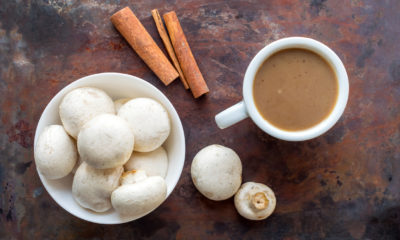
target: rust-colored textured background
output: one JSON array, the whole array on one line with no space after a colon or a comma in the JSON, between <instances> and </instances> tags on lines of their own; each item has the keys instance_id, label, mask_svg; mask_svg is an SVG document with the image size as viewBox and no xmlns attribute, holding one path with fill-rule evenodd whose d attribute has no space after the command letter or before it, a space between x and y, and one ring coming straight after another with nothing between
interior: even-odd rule
<instances>
[{"instance_id":1,"label":"rust-colored textured background","mask_svg":"<svg viewBox=\"0 0 400 240\"><path fill-rule=\"evenodd\" d=\"M222 239L400 239L400 0L376 1L293 0L271 1L122 1L16 1L0 0L0 211L0 239L7 239ZM49 100L62 88L77 79L90 74L109 71L127 73L143 78L161 90L174 104L183 122L187 144L186 162L180 181L172 194L160 208L140 220L122 225L104 226L85 222L69 214L55 203L44 189L36 173L33 155L33 136L38 119ZM284 37L297 35L310 37L323 42L337 52L347 68L350 84L349 103L340 121L324 136L305 142L294 143L277 140L263 133L249 119L225 130L219 130L214 121L214 114L241 100L241 84L247 66L257 51L274 40ZM166 88L145 65L110 24L109 17L124 6L130 6L159 45L162 46L150 12L155 7L162 13L172 10L176 11L191 47L210 89L208 96L194 100L189 92L184 90L179 79ZM196 191L190 179L190 164L197 151L211 143L218 143L233 148L243 160L243 180L267 183L277 194L277 207L275 213L265 221L253 222L241 218L235 210L232 199L221 202L209 201Z\"/></svg>"}]
</instances>

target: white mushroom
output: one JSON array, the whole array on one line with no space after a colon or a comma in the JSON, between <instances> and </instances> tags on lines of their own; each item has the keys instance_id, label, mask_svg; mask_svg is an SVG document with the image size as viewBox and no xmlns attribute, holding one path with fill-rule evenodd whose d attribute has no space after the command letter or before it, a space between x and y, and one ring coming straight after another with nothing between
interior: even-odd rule
<instances>
[{"instance_id":1,"label":"white mushroom","mask_svg":"<svg viewBox=\"0 0 400 240\"><path fill-rule=\"evenodd\" d=\"M134 136L130 127L126 121L117 116L109 114L103 114L94 118L85 124L79 133L77 142L79 155L86 163L95 168L102 169L111 168L123 165L128 161L131 154L132 154L134 143Z\"/></svg>"},{"instance_id":2,"label":"white mushroom","mask_svg":"<svg viewBox=\"0 0 400 240\"><path fill-rule=\"evenodd\" d=\"M114 101L114 104L115 112L118 113L119 109L127 102L131 100L131 98L120 98L122 99L118 99Z\"/></svg>"},{"instance_id":3,"label":"white mushroom","mask_svg":"<svg viewBox=\"0 0 400 240\"><path fill-rule=\"evenodd\" d=\"M165 182L163 178L158 176L152 176L140 181L133 184L125 184L119 187L114 191L112 192L111 199L112 205L117 212L122 216L129 217L133 217L142 215L156 208L165 200L167 192L167 187Z\"/></svg>"},{"instance_id":4,"label":"white mushroom","mask_svg":"<svg viewBox=\"0 0 400 240\"><path fill-rule=\"evenodd\" d=\"M112 192L118 187L120 177L123 172L123 167L121 166L116 168L106 169L96 169L83 162L79 167L74 176L72 188L73 197L82 207L90 209L96 212L104 212L111 208L111 201L110 197Z\"/></svg>"},{"instance_id":5,"label":"white mushroom","mask_svg":"<svg viewBox=\"0 0 400 240\"><path fill-rule=\"evenodd\" d=\"M263 184L259 183L251 182L247 182L242 185L236 194L234 200L235 206L239 214L244 217L251 220L261 220L265 219L270 216L273 212L275 208L276 204L276 199L273 191L267 186Z\"/></svg>"},{"instance_id":6,"label":"white mushroom","mask_svg":"<svg viewBox=\"0 0 400 240\"><path fill-rule=\"evenodd\" d=\"M167 153L163 147L160 147L155 150L150 152L143 153L139 152L133 152L129 160L124 166L126 170L144 170L148 176L160 176L165 178L167 172L168 166L168 158Z\"/></svg>"},{"instance_id":7,"label":"white mushroom","mask_svg":"<svg viewBox=\"0 0 400 240\"><path fill-rule=\"evenodd\" d=\"M118 115L124 119L129 123L133 130L135 138L135 143L134 150L140 152L147 152L152 151L161 146L162 144L167 138L170 132L170 120L167 112L163 106L155 100L148 98L135 98L124 104L119 110Z\"/></svg>"},{"instance_id":8,"label":"white mushroom","mask_svg":"<svg viewBox=\"0 0 400 240\"><path fill-rule=\"evenodd\" d=\"M53 125L46 127L39 137L34 150L34 155L35 161L37 168L42 175L49 179L58 179L63 177L67 175L71 172L73 168L76 163L78 156L75 143L73 139L69 136L61 125Z\"/></svg>"},{"instance_id":9,"label":"white mushroom","mask_svg":"<svg viewBox=\"0 0 400 240\"><path fill-rule=\"evenodd\" d=\"M145 171L143 170L132 170L124 172L120 178L120 183L121 185L132 184L139 182L147 178L147 175Z\"/></svg>"},{"instance_id":10,"label":"white mushroom","mask_svg":"<svg viewBox=\"0 0 400 240\"><path fill-rule=\"evenodd\" d=\"M240 187L242 179L242 165L239 157L232 149L219 145L214 144L206 147L197 153L193 160L191 167L191 176L194 184L199 191L206 197L212 200L218 201L227 199L233 196Z\"/></svg>"},{"instance_id":11,"label":"white mushroom","mask_svg":"<svg viewBox=\"0 0 400 240\"><path fill-rule=\"evenodd\" d=\"M115 114L114 104L111 98L103 91L99 89L95 88L88 87L84 87L73 90L65 95L59 107L59 112L61 120L65 129L72 137L76 138L82 126L87 122L96 116L105 113Z\"/></svg>"},{"instance_id":12,"label":"white mushroom","mask_svg":"<svg viewBox=\"0 0 400 240\"><path fill-rule=\"evenodd\" d=\"M77 170L82 163L83 162L81 158L78 156L78 159L74 167L71 172L73 174L75 174Z\"/></svg>"}]
</instances>

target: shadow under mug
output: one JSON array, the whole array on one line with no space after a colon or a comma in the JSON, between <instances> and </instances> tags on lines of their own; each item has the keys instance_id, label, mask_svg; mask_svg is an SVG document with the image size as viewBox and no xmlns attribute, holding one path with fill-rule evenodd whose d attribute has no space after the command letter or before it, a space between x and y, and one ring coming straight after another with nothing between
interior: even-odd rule
<instances>
[{"instance_id":1,"label":"shadow under mug","mask_svg":"<svg viewBox=\"0 0 400 240\"><path fill-rule=\"evenodd\" d=\"M224 129L248 117L250 117L258 127L268 134L276 138L289 141L302 141L311 139L320 136L331 128L338 120L341 116L346 106L349 92L349 86L348 77L344 65L338 56L328 47L322 43L309 38L299 37L290 37L278 40L271 43L260 50L250 63L245 73L243 85L243 100L216 115L215 120L219 128ZM337 77L338 83L338 96L336 102L332 111L324 120L308 129L297 131L288 131L275 127L261 116L255 105L253 95L253 83L258 70L265 60L275 53L282 50L296 48L309 50L317 54L323 58L329 63Z\"/></svg>"}]
</instances>

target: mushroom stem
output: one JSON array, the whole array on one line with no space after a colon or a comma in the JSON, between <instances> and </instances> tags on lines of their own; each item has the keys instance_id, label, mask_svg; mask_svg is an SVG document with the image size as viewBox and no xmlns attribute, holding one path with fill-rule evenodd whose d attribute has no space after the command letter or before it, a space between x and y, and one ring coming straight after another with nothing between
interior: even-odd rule
<instances>
[{"instance_id":1,"label":"mushroom stem","mask_svg":"<svg viewBox=\"0 0 400 240\"><path fill-rule=\"evenodd\" d=\"M242 185L238 191L235 196L235 206L239 214L244 217L250 220L260 220L268 218L273 212L276 206L276 198L274 192L267 186L261 183L251 182L247 182Z\"/></svg>"},{"instance_id":2,"label":"mushroom stem","mask_svg":"<svg viewBox=\"0 0 400 240\"><path fill-rule=\"evenodd\" d=\"M267 208L269 203L269 201L265 193L263 192L257 192L257 193L253 195L252 200L251 202L253 207L258 210L262 210Z\"/></svg>"}]
</instances>

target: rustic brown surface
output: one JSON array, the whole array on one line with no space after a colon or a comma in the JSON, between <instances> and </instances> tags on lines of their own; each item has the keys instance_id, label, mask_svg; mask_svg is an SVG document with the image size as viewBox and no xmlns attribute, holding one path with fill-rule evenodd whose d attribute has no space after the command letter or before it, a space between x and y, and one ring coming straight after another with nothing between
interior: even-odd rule
<instances>
[{"instance_id":1,"label":"rustic brown surface","mask_svg":"<svg viewBox=\"0 0 400 240\"><path fill-rule=\"evenodd\" d=\"M322 239L400 239L400 233L400 10L400 2L396 0L380 1L326 1L322 0L302 1L188 1L59 1L31 2L0 0L0 200L0 239L193 239ZM186 162L180 181L172 194L159 209L138 221L116 226L103 226L83 221L69 214L55 203L44 189L37 175L33 161L33 134L40 115L49 100L62 88L76 79L90 74L108 71L128 73L145 79L165 93L175 106L183 122L187 144ZM241 84L246 67L257 51L270 42L283 37L296 35L312 37L327 44L341 57L348 71L350 83L349 103L340 121L324 136L305 142L293 143L277 140L263 133L249 119L225 130L219 130L214 122L214 114L241 100ZM185 91L178 80L166 88L140 59L112 26L109 17L124 6L130 6L157 43L162 46L150 12L157 7L161 14L172 10L176 11L194 55L210 88L210 94L194 101L189 91ZM190 164L196 152L210 143L218 143L233 148L243 160L243 180L267 183L275 191L278 203L275 213L264 222L251 222L240 217L235 211L232 200L213 202L201 196L195 189L190 179Z\"/></svg>"}]
</instances>

